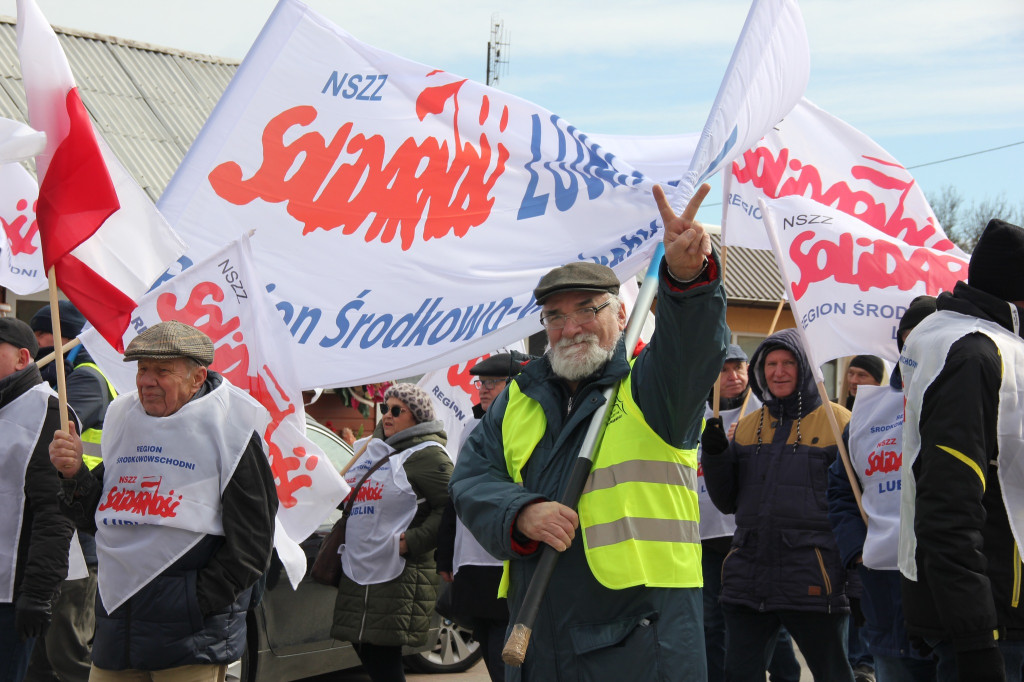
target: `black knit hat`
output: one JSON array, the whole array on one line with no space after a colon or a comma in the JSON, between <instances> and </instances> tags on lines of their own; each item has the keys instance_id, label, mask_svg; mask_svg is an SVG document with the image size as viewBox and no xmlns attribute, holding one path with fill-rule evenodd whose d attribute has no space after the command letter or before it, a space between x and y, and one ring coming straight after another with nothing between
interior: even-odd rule
<instances>
[{"instance_id":1,"label":"black knit hat","mask_svg":"<svg viewBox=\"0 0 1024 682\"><path fill-rule=\"evenodd\" d=\"M1007 301L1024 301L1024 229L999 219L992 219L985 228L971 256L968 272L968 285Z\"/></svg>"},{"instance_id":2,"label":"black knit hat","mask_svg":"<svg viewBox=\"0 0 1024 682\"><path fill-rule=\"evenodd\" d=\"M897 329L896 340L898 348L901 352L904 344L902 336L904 332L911 330L915 327L927 316L936 311L936 298L928 295L922 295L913 299L900 321Z\"/></svg>"},{"instance_id":3,"label":"black knit hat","mask_svg":"<svg viewBox=\"0 0 1024 682\"><path fill-rule=\"evenodd\" d=\"M77 337L81 332L86 322L84 317L70 301L60 299L58 306L62 337L71 339ZM32 330L47 333L52 332L52 315L50 305L46 305L35 313L31 319L30 324Z\"/></svg>"},{"instance_id":4,"label":"black knit hat","mask_svg":"<svg viewBox=\"0 0 1024 682\"><path fill-rule=\"evenodd\" d=\"M880 384L884 376L884 363L880 358L870 355L857 355L851 361L849 367L854 367L862 369L866 371Z\"/></svg>"}]
</instances>

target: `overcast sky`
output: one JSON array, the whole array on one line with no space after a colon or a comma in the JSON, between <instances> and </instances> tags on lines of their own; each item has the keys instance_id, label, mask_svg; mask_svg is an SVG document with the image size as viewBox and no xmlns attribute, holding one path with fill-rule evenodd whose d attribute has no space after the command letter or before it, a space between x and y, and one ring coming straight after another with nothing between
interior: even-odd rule
<instances>
[{"instance_id":1,"label":"overcast sky","mask_svg":"<svg viewBox=\"0 0 1024 682\"><path fill-rule=\"evenodd\" d=\"M696 132L702 128L750 4L747 0L711 0L606 2L602 0L471 0L310 0L307 4L361 40L405 57L483 82L492 15L502 21L509 41L508 66L497 87L543 106L589 133L662 134ZM811 77L806 97L873 138L908 168L1024 141L1024 3L1020 0L805 0L800 3L811 46ZM273 0L36 0L51 24L240 60L273 10ZM980 200L1002 194L1016 204L1024 202L1024 143L1004 149L912 170L927 194L953 184L970 200ZM0 14L16 15L16 0L0 0ZM702 219L718 223L717 209L702 211Z\"/></svg>"}]
</instances>

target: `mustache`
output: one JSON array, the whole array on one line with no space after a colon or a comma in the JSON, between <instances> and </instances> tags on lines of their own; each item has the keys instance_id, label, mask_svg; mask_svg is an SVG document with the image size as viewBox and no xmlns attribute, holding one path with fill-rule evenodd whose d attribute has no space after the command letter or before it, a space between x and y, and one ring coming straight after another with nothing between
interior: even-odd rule
<instances>
[{"instance_id":1,"label":"mustache","mask_svg":"<svg viewBox=\"0 0 1024 682\"><path fill-rule=\"evenodd\" d=\"M563 349L573 345L585 342L594 343L598 342L598 336L594 333L582 332L571 338L564 337L554 344L554 348L559 349Z\"/></svg>"}]
</instances>

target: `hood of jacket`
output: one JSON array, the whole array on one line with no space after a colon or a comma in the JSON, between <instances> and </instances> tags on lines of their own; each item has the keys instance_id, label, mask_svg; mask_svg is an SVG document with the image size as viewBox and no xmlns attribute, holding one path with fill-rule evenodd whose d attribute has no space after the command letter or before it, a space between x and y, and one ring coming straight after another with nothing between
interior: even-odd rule
<instances>
[{"instance_id":1,"label":"hood of jacket","mask_svg":"<svg viewBox=\"0 0 1024 682\"><path fill-rule=\"evenodd\" d=\"M379 423L375 429L372 437L382 439L388 445L392 447L397 451L401 451L425 441L433 441L443 447L448 443L443 420L435 420L416 424L394 434L386 439L383 433L383 423Z\"/></svg>"},{"instance_id":2,"label":"hood of jacket","mask_svg":"<svg viewBox=\"0 0 1024 682\"><path fill-rule=\"evenodd\" d=\"M752 376L751 387L755 394L774 416L794 418L806 416L820 405L821 401L810 365L801 343L799 333L795 328L782 330L765 339L758 347L751 358L750 369ZM787 350L795 356L798 365L797 388L792 394L782 399L777 398L768 391L764 370L765 357L772 351L777 349Z\"/></svg>"},{"instance_id":3,"label":"hood of jacket","mask_svg":"<svg viewBox=\"0 0 1024 682\"><path fill-rule=\"evenodd\" d=\"M946 310L987 320L998 324L1012 333L1014 332L1013 317L1013 310L1016 309L1018 317L1024 317L1024 312L1018 306L973 287L962 281L956 284L952 293L946 292L939 295L936 302L937 310ZM1018 336L1024 337L1024 324L1017 332Z\"/></svg>"}]
</instances>

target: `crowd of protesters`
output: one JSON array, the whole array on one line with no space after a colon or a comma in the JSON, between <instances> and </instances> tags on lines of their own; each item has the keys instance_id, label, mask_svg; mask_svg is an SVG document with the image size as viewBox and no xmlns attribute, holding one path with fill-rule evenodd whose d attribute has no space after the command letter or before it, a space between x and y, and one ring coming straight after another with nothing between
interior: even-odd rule
<instances>
[{"instance_id":1,"label":"crowd of protesters","mask_svg":"<svg viewBox=\"0 0 1024 682\"><path fill-rule=\"evenodd\" d=\"M450 585L445 609L473 626L492 680L606 679L748 681L801 679L801 660L816 681L1022 680L1024 665L1020 529L1024 529L1024 229L999 220L989 222L970 260L968 279L946 294L913 298L894 333L900 360L887 378L883 360L866 354L851 360L841 405L824 397L797 329L784 329L765 338L750 355L729 340L720 262L695 214L706 188L678 216L656 190L665 230L654 335L647 344L625 347L626 309L613 271L585 261L551 269L534 289L550 349L541 358L501 353L474 367L480 399L460 444L449 443L430 394L412 383L393 384L383 397L382 418L373 434L356 442L344 515L332 636L352 643L371 680L404 680L402 646L424 646L442 581ZM0 318L0 421L4 423L0 571L0 681L219 681L246 644L246 619L271 558L277 498L262 438L259 404L210 368L214 345L199 329L170 321L138 334L125 351L125 362L138 362L137 391L120 396L83 350L60 357L69 376L67 425L63 427L56 397L35 363L53 344L46 307L31 322ZM538 611L522 666L502 663L501 648L531 607ZM170 471L116 455L142 443L195 466ZM85 320L64 302L57 311L71 342ZM159 514L138 514L142 485ZM534 596L531 580L548 570L548 589ZM593 440L593 465L577 463ZM578 481L578 504L564 495Z\"/></svg>"}]
</instances>

